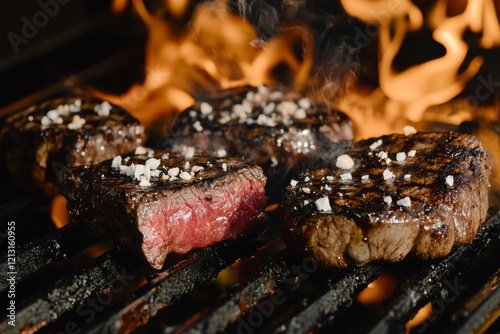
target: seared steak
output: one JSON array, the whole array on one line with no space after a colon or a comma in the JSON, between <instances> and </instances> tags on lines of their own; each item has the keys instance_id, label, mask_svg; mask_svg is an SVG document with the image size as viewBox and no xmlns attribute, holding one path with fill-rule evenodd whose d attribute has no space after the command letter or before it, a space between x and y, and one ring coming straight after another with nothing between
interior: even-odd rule
<instances>
[{"instance_id":1,"label":"seared steak","mask_svg":"<svg viewBox=\"0 0 500 334\"><path fill-rule=\"evenodd\" d=\"M282 189L297 171L310 166L321 159L321 152L342 146L353 139L352 123L344 113L330 108L327 104L314 102L295 93L286 93L261 86L257 88L242 88L225 91L221 95L199 102L179 115L173 126L169 142L171 146L184 144L217 152L226 152L232 155L242 155L261 166L268 179L267 194L274 200L278 197Z\"/></svg>"},{"instance_id":2,"label":"seared steak","mask_svg":"<svg viewBox=\"0 0 500 334\"><path fill-rule=\"evenodd\" d=\"M153 268L161 268L168 253L183 254L195 248L205 247L227 238L236 238L251 227L266 220L266 215L263 211L267 201L264 188L266 180L259 165L250 165L241 158L216 158L189 150L178 152L146 149L139 147L134 155L123 157L118 156L100 164L88 167L77 167L64 173L60 192L68 198L68 208L75 218L89 224L90 230L100 237L111 237L120 245L134 250L143 255Z\"/></svg>"},{"instance_id":3,"label":"seared steak","mask_svg":"<svg viewBox=\"0 0 500 334\"><path fill-rule=\"evenodd\" d=\"M23 111L14 114L6 119L1 134L2 155L7 169L11 175L14 185L27 190L42 191L49 195L57 192L56 182L59 172L69 166L77 166L94 164L124 153L132 151L145 140L144 129L137 120L122 109L100 100L83 100L79 98L59 98L35 105Z\"/></svg>"},{"instance_id":4,"label":"seared steak","mask_svg":"<svg viewBox=\"0 0 500 334\"><path fill-rule=\"evenodd\" d=\"M350 150L333 158L331 166L305 172L293 180L287 188L280 206L283 213L281 223L291 248L314 256L326 267L345 267L349 264L364 264L373 260L401 261L408 253L423 259L437 258L447 255L453 246L471 242L487 213L489 184L486 163L486 154L478 140L473 136L455 133L419 133L411 135L391 135L360 141Z\"/></svg>"}]
</instances>

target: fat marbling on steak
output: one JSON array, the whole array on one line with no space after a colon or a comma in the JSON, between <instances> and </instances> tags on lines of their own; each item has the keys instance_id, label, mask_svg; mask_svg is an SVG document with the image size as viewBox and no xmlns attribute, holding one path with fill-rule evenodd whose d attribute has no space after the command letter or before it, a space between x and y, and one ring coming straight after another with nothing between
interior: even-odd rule
<instances>
[{"instance_id":1,"label":"fat marbling on steak","mask_svg":"<svg viewBox=\"0 0 500 334\"><path fill-rule=\"evenodd\" d=\"M323 150L342 149L353 140L352 122L347 115L340 111L333 109L326 103L318 103L295 92L284 91L263 86L224 90L218 95L199 101L193 106L178 115L171 130L169 145L189 145L213 151L224 151L232 155L242 155L261 166L268 179L267 192L272 201L278 199L282 189L294 174L306 167L310 167L321 160Z\"/></svg>"},{"instance_id":2,"label":"fat marbling on steak","mask_svg":"<svg viewBox=\"0 0 500 334\"><path fill-rule=\"evenodd\" d=\"M419 132L408 136L396 134L360 141L350 150L334 158L331 166L308 171L295 178L287 188L280 206L283 213L281 223L290 248L315 256L325 267L345 267L351 264L364 264L374 260L399 261L409 254L424 259L438 258L447 255L453 246L471 242L486 216L488 207L488 169L486 165L486 154L479 141L474 136L452 132L440 133Z\"/></svg>"},{"instance_id":3,"label":"fat marbling on steak","mask_svg":"<svg viewBox=\"0 0 500 334\"><path fill-rule=\"evenodd\" d=\"M103 100L74 97L61 97L42 102L10 116L6 119L0 132L0 151L5 164L15 186L24 190L40 192L50 195L57 193L57 179L61 171L69 166L77 166L94 164L134 150L138 146L144 144L145 138L144 128L139 121L122 109Z\"/></svg>"},{"instance_id":4,"label":"fat marbling on steak","mask_svg":"<svg viewBox=\"0 0 500 334\"><path fill-rule=\"evenodd\" d=\"M139 147L133 155L121 156L90 167L77 167L64 172L61 192L68 200L68 208L75 218L88 224L90 230L99 237L110 237L120 245L136 251L144 256L152 267L160 269L169 253L184 254L195 248L205 247L228 238L236 238L257 224L265 221L267 217L263 210L267 201L264 190L266 179L259 166L247 163L244 159L231 157L217 158L188 148L183 152L147 149Z\"/></svg>"}]
</instances>

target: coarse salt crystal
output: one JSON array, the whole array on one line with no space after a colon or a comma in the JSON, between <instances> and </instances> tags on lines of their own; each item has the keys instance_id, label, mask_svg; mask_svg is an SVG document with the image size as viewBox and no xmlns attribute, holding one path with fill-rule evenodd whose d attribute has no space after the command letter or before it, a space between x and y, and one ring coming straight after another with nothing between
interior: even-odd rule
<instances>
[{"instance_id":1,"label":"coarse salt crystal","mask_svg":"<svg viewBox=\"0 0 500 334\"><path fill-rule=\"evenodd\" d=\"M336 165L337 168L346 169L350 169L354 166L354 162L350 156L346 154L342 155L341 155L337 158Z\"/></svg>"},{"instance_id":2,"label":"coarse salt crystal","mask_svg":"<svg viewBox=\"0 0 500 334\"><path fill-rule=\"evenodd\" d=\"M51 120L55 121L60 115L58 111L54 109L47 112L47 118L48 116Z\"/></svg>"},{"instance_id":3,"label":"coarse salt crystal","mask_svg":"<svg viewBox=\"0 0 500 334\"><path fill-rule=\"evenodd\" d=\"M311 107L311 101L307 98L302 98L298 101L298 105L302 108L307 109Z\"/></svg>"},{"instance_id":4,"label":"coarse salt crystal","mask_svg":"<svg viewBox=\"0 0 500 334\"><path fill-rule=\"evenodd\" d=\"M333 189L328 185L326 184L324 187L325 189L329 191Z\"/></svg>"},{"instance_id":5,"label":"coarse salt crystal","mask_svg":"<svg viewBox=\"0 0 500 334\"><path fill-rule=\"evenodd\" d=\"M192 166L191 171L195 173L200 171L204 169L204 167L196 165L194 166Z\"/></svg>"},{"instance_id":6,"label":"coarse salt crystal","mask_svg":"<svg viewBox=\"0 0 500 334\"><path fill-rule=\"evenodd\" d=\"M168 173L169 176L175 176L179 175L180 169L177 167L172 167L174 168L170 168L167 173Z\"/></svg>"},{"instance_id":7,"label":"coarse salt crystal","mask_svg":"<svg viewBox=\"0 0 500 334\"><path fill-rule=\"evenodd\" d=\"M119 166L120 172L120 174L126 174L126 172L128 168L129 167L125 165L121 165Z\"/></svg>"},{"instance_id":8,"label":"coarse salt crystal","mask_svg":"<svg viewBox=\"0 0 500 334\"><path fill-rule=\"evenodd\" d=\"M189 159L193 158L195 152L195 148L191 146L186 146L188 147L183 147L182 152L182 154L185 159Z\"/></svg>"},{"instance_id":9,"label":"coarse salt crystal","mask_svg":"<svg viewBox=\"0 0 500 334\"><path fill-rule=\"evenodd\" d=\"M200 107L200 109L201 113L205 115L210 114L213 110L213 108L209 103L205 102L201 102Z\"/></svg>"},{"instance_id":10,"label":"coarse salt crystal","mask_svg":"<svg viewBox=\"0 0 500 334\"><path fill-rule=\"evenodd\" d=\"M145 154L147 153L147 149L145 147L139 146L135 149L135 153L136 155Z\"/></svg>"},{"instance_id":11,"label":"coarse salt crystal","mask_svg":"<svg viewBox=\"0 0 500 334\"><path fill-rule=\"evenodd\" d=\"M392 203L392 197L390 196L385 196L383 199L383 201L389 205Z\"/></svg>"},{"instance_id":12,"label":"coarse salt crystal","mask_svg":"<svg viewBox=\"0 0 500 334\"><path fill-rule=\"evenodd\" d=\"M385 162L387 163L385 164L389 164L393 161L389 158L387 158Z\"/></svg>"},{"instance_id":13,"label":"coarse salt crystal","mask_svg":"<svg viewBox=\"0 0 500 334\"><path fill-rule=\"evenodd\" d=\"M226 156L227 155L227 151L224 149L219 149L220 150L217 150L216 154L218 155L216 156L221 158Z\"/></svg>"},{"instance_id":14,"label":"coarse salt crystal","mask_svg":"<svg viewBox=\"0 0 500 334\"><path fill-rule=\"evenodd\" d=\"M50 125L52 122L50 118L46 116L43 116L41 120L41 124L45 126L46 125Z\"/></svg>"},{"instance_id":15,"label":"coarse salt crystal","mask_svg":"<svg viewBox=\"0 0 500 334\"><path fill-rule=\"evenodd\" d=\"M129 165L125 171L126 175L130 177L134 175L135 171L135 166L133 163L130 167Z\"/></svg>"},{"instance_id":16,"label":"coarse salt crystal","mask_svg":"<svg viewBox=\"0 0 500 334\"><path fill-rule=\"evenodd\" d=\"M333 181L334 179L334 177L332 176L326 176L326 179L329 181Z\"/></svg>"},{"instance_id":17,"label":"coarse salt crystal","mask_svg":"<svg viewBox=\"0 0 500 334\"><path fill-rule=\"evenodd\" d=\"M411 179L411 175L409 174L405 174L404 177L404 179L408 179L406 180Z\"/></svg>"},{"instance_id":18,"label":"coarse salt crystal","mask_svg":"<svg viewBox=\"0 0 500 334\"><path fill-rule=\"evenodd\" d=\"M190 180L192 178L191 174L185 171L184 171L180 173L179 176L181 179L186 180Z\"/></svg>"},{"instance_id":19,"label":"coarse salt crystal","mask_svg":"<svg viewBox=\"0 0 500 334\"><path fill-rule=\"evenodd\" d=\"M222 165L222 169L225 173L227 170L227 165L228 164L224 163Z\"/></svg>"},{"instance_id":20,"label":"coarse salt crystal","mask_svg":"<svg viewBox=\"0 0 500 334\"><path fill-rule=\"evenodd\" d=\"M409 157L414 157L416 154L416 150L410 150L407 155Z\"/></svg>"},{"instance_id":21,"label":"coarse salt crystal","mask_svg":"<svg viewBox=\"0 0 500 334\"><path fill-rule=\"evenodd\" d=\"M153 170L158 168L161 162L161 159L149 158L145 163L146 166L150 166L148 167Z\"/></svg>"},{"instance_id":22,"label":"coarse salt crystal","mask_svg":"<svg viewBox=\"0 0 500 334\"><path fill-rule=\"evenodd\" d=\"M294 187L298 184L298 181L293 179L290 181L290 185Z\"/></svg>"},{"instance_id":23,"label":"coarse salt crystal","mask_svg":"<svg viewBox=\"0 0 500 334\"><path fill-rule=\"evenodd\" d=\"M111 167L115 168L119 168L121 166L122 158L119 154L118 156L115 156L112 161L111 166Z\"/></svg>"},{"instance_id":24,"label":"coarse salt crystal","mask_svg":"<svg viewBox=\"0 0 500 334\"><path fill-rule=\"evenodd\" d=\"M193 127L196 131L201 132L203 129L203 127L199 121L196 121L193 125Z\"/></svg>"},{"instance_id":25,"label":"coarse salt crystal","mask_svg":"<svg viewBox=\"0 0 500 334\"><path fill-rule=\"evenodd\" d=\"M143 187L147 187L151 185L150 181L148 179L144 178L142 179L141 180L139 184L139 186Z\"/></svg>"},{"instance_id":26,"label":"coarse salt crystal","mask_svg":"<svg viewBox=\"0 0 500 334\"><path fill-rule=\"evenodd\" d=\"M340 177L343 180L351 180L352 178L352 177L351 173L343 173L345 174L341 174Z\"/></svg>"},{"instance_id":27,"label":"coarse salt crystal","mask_svg":"<svg viewBox=\"0 0 500 334\"><path fill-rule=\"evenodd\" d=\"M134 178L138 180L140 179L141 175L143 175L144 169L145 166L141 164L137 164L136 166L135 164Z\"/></svg>"},{"instance_id":28,"label":"coarse salt crystal","mask_svg":"<svg viewBox=\"0 0 500 334\"><path fill-rule=\"evenodd\" d=\"M306 111L302 108L298 108L294 113L293 117L296 119L301 120L306 118L307 116Z\"/></svg>"},{"instance_id":29,"label":"coarse salt crystal","mask_svg":"<svg viewBox=\"0 0 500 334\"><path fill-rule=\"evenodd\" d=\"M303 204L304 202L304 205L308 205L310 203L309 200L304 200Z\"/></svg>"},{"instance_id":30,"label":"coarse salt crystal","mask_svg":"<svg viewBox=\"0 0 500 334\"><path fill-rule=\"evenodd\" d=\"M377 154L377 156L381 159L387 159L388 157L388 153L386 151L382 151Z\"/></svg>"},{"instance_id":31,"label":"coarse salt crystal","mask_svg":"<svg viewBox=\"0 0 500 334\"><path fill-rule=\"evenodd\" d=\"M407 125L403 127L403 131L406 136L411 135L417 133L417 131L414 127L410 125Z\"/></svg>"},{"instance_id":32,"label":"coarse salt crystal","mask_svg":"<svg viewBox=\"0 0 500 334\"><path fill-rule=\"evenodd\" d=\"M454 183L454 179L453 175L448 175L446 178L446 183L451 187L452 187Z\"/></svg>"},{"instance_id":33,"label":"coarse salt crystal","mask_svg":"<svg viewBox=\"0 0 500 334\"><path fill-rule=\"evenodd\" d=\"M331 207L329 199L327 196L326 196L318 199L314 202L318 211L322 212L326 212L331 211Z\"/></svg>"},{"instance_id":34,"label":"coarse salt crystal","mask_svg":"<svg viewBox=\"0 0 500 334\"><path fill-rule=\"evenodd\" d=\"M399 162L401 162L405 160L406 158L406 153L402 152L398 152L396 156L396 160Z\"/></svg>"},{"instance_id":35,"label":"coarse salt crystal","mask_svg":"<svg viewBox=\"0 0 500 334\"><path fill-rule=\"evenodd\" d=\"M406 207L410 207L411 205L411 199L408 197L406 197L397 201L397 205Z\"/></svg>"},{"instance_id":36,"label":"coarse salt crystal","mask_svg":"<svg viewBox=\"0 0 500 334\"><path fill-rule=\"evenodd\" d=\"M369 180L369 175L364 175L360 178L363 180Z\"/></svg>"},{"instance_id":37,"label":"coarse salt crystal","mask_svg":"<svg viewBox=\"0 0 500 334\"><path fill-rule=\"evenodd\" d=\"M301 188L302 191L307 194L311 193L311 192L310 188L306 187Z\"/></svg>"},{"instance_id":38,"label":"coarse salt crystal","mask_svg":"<svg viewBox=\"0 0 500 334\"><path fill-rule=\"evenodd\" d=\"M385 181L386 180L393 179L395 176L393 172L388 169L385 169L383 173L383 177Z\"/></svg>"},{"instance_id":39,"label":"coarse salt crystal","mask_svg":"<svg viewBox=\"0 0 500 334\"><path fill-rule=\"evenodd\" d=\"M307 175L304 179L304 182L309 182L310 181L310 177L308 176Z\"/></svg>"},{"instance_id":40,"label":"coarse salt crystal","mask_svg":"<svg viewBox=\"0 0 500 334\"><path fill-rule=\"evenodd\" d=\"M377 148L383 144L381 143L383 143L381 139L378 140L370 145L369 147L372 151L376 149Z\"/></svg>"}]
</instances>

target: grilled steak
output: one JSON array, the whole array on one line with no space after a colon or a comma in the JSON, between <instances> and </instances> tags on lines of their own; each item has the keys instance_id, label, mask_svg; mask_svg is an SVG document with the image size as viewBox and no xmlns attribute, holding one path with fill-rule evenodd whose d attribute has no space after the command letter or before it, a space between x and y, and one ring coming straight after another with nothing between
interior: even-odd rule
<instances>
[{"instance_id":1,"label":"grilled steak","mask_svg":"<svg viewBox=\"0 0 500 334\"><path fill-rule=\"evenodd\" d=\"M295 178L287 188L280 206L283 212L281 224L289 244L295 250L315 256L326 267L345 267L350 264L363 264L376 260L399 261L409 254L424 259L437 258L447 255L453 246L471 242L487 213L489 184L485 153L479 141L473 136L455 133L419 133L411 135L390 135L358 142L351 150L334 158L332 165L306 172Z\"/></svg>"},{"instance_id":2,"label":"grilled steak","mask_svg":"<svg viewBox=\"0 0 500 334\"><path fill-rule=\"evenodd\" d=\"M90 165L132 151L145 140L144 130L137 120L122 109L100 100L84 100L77 98L60 98L44 102L17 113L6 119L1 133L2 153L7 169L11 175L14 185L27 190L42 191L49 195L57 192L56 182L59 172L69 166Z\"/></svg>"},{"instance_id":3,"label":"grilled steak","mask_svg":"<svg viewBox=\"0 0 500 334\"><path fill-rule=\"evenodd\" d=\"M68 208L75 218L89 224L90 230L100 237L107 236L112 238L120 245L135 250L144 256L151 266L157 269L161 268L168 253L183 254L193 249L208 246L224 239L237 237L254 225L265 221L266 215L263 211L267 201L264 188L266 180L260 167L256 165L250 165L242 158L216 158L193 151L179 152L144 149L140 146L134 156L118 157L90 167L77 167L64 173L60 192L68 198Z\"/></svg>"},{"instance_id":4,"label":"grilled steak","mask_svg":"<svg viewBox=\"0 0 500 334\"><path fill-rule=\"evenodd\" d=\"M269 197L273 200L279 197L282 189L297 171L313 164L322 158L320 152L343 145L353 139L352 123L344 113L332 109L326 104L315 103L307 98L302 98L297 94L271 90L263 86L256 88L242 88L225 91L221 95L196 104L179 115L172 128L169 144L172 146L185 144L217 152L226 152L232 155L242 155L261 166L268 179L267 189Z\"/></svg>"}]
</instances>

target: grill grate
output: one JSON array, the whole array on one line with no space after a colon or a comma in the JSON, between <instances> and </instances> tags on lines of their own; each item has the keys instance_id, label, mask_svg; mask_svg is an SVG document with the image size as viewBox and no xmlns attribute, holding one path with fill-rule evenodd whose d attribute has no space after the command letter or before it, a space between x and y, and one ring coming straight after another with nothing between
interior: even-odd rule
<instances>
[{"instance_id":1,"label":"grill grate","mask_svg":"<svg viewBox=\"0 0 500 334\"><path fill-rule=\"evenodd\" d=\"M80 329L87 333L123 333L146 328L164 333L282 333L329 332L333 329L356 333L403 333L407 322L421 307L434 300L435 312L439 310L439 301L446 302L448 311L435 315L415 332L431 332L436 328L450 328L459 333L482 331L498 319L500 298L500 264L494 260L500 245L500 212L491 216L481 229L472 244L459 247L443 260L420 263L404 274L397 290L362 323L354 321L361 314L356 299L358 293L385 271L390 270L390 265L370 264L360 268L330 272L321 271L313 258L298 259L286 250L270 252L276 240L253 237L231 242L227 242L172 260L177 262L162 271L153 271L141 260L118 248L112 248L100 255L68 269L68 262L78 253L97 242L79 223L72 223L26 243L18 248L17 257L20 270L17 277L18 292L41 277L50 283L37 286L34 292L17 300L16 331L20 328L25 332L56 332ZM264 261L248 277L227 286L217 301L191 311L176 321L161 322L165 313L173 312L198 289L212 288L219 273L239 259L255 255L263 251L269 253ZM9 210L0 212L1 217L15 217L16 213L10 205ZM13 328L4 320L0 325L0 332L10 332ZM474 265L488 268L483 274L475 273ZM6 298L7 284L2 280L2 297ZM63 273L51 276L60 267L64 268ZM5 258L0 264L0 268L8 268ZM469 283L462 283L461 278L469 275ZM472 290L473 280L482 282ZM473 291L466 294L464 286Z\"/></svg>"}]
</instances>

